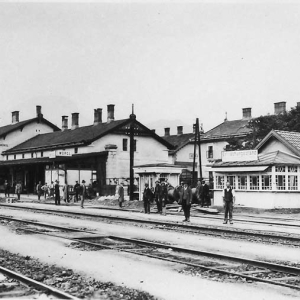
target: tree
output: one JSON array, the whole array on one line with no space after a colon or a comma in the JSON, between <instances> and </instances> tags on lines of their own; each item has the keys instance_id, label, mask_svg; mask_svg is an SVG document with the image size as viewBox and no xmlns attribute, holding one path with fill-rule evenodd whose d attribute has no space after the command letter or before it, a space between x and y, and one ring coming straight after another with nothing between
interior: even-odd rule
<instances>
[{"instance_id":1,"label":"tree","mask_svg":"<svg viewBox=\"0 0 300 300\"><path fill-rule=\"evenodd\" d=\"M272 130L292 131L296 132L300 132L300 107L297 106L289 111L282 114L277 115L273 115L259 116L261 117L251 119L248 124L247 127L251 129L251 131L246 137L240 138L236 138L234 137L227 140L228 144L226 147L226 151L243 150L254 149L261 140Z\"/></svg>"}]
</instances>

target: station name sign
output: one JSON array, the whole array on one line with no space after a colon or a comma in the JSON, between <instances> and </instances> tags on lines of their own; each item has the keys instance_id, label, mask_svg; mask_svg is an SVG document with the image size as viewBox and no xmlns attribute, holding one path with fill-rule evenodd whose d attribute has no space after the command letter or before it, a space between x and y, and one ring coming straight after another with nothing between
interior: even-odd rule
<instances>
[{"instance_id":1,"label":"station name sign","mask_svg":"<svg viewBox=\"0 0 300 300\"><path fill-rule=\"evenodd\" d=\"M61 150L56 150L58 151L54 151L50 152L49 157L50 158L54 158L59 156L63 156L68 157L72 156L72 155L71 151Z\"/></svg>"},{"instance_id":2,"label":"station name sign","mask_svg":"<svg viewBox=\"0 0 300 300\"><path fill-rule=\"evenodd\" d=\"M254 161L258 160L258 151L256 150L243 150L241 151L223 151L222 154L222 161L225 162L231 162L250 161Z\"/></svg>"}]
</instances>

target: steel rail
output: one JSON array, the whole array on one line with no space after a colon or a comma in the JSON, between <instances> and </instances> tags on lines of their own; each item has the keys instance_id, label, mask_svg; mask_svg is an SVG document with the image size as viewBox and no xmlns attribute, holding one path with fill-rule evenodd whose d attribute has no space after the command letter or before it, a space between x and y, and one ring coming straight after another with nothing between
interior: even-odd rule
<instances>
[{"instance_id":1,"label":"steel rail","mask_svg":"<svg viewBox=\"0 0 300 300\"><path fill-rule=\"evenodd\" d=\"M238 234L248 236L252 236L263 238L272 238L296 242L300 242L300 235L297 233L298 237L294 236L286 236L284 232L268 233L263 233L260 231L251 229L251 232L243 230L238 230L235 228L229 229L227 228L213 227L210 225L204 225L183 224L179 223L170 221L159 221L153 220L137 219L128 217L105 215L99 215L80 212L63 211L59 210L51 209L38 208L8 205L4 205L18 209L25 209L34 211L47 212L68 215L89 217L96 218L100 218L121 221L129 222L134 223L149 224L153 224L159 226L177 227L190 230L205 231L212 231L220 233L234 234Z\"/></svg>"},{"instance_id":2,"label":"steel rail","mask_svg":"<svg viewBox=\"0 0 300 300\"><path fill-rule=\"evenodd\" d=\"M23 275L0 266L0 272L8 276L9 277L21 282L27 285L28 286L33 287L40 291L43 291L51 293L51 294L60 299L69 299L78 300L80 299L76 297L59 290L50 286L49 286L37 281Z\"/></svg>"},{"instance_id":3,"label":"steel rail","mask_svg":"<svg viewBox=\"0 0 300 300\"><path fill-rule=\"evenodd\" d=\"M277 271L287 274L300 275L300 268L293 267L255 260L235 256L223 255L223 254L205 251L201 251L193 249L167 245L155 242L151 242L132 238L126 238L112 235L102 236L102 237L139 244L156 248L169 249L181 253L191 254L199 256L204 256L226 260L247 264L254 266L268 269L271 271ZM239 273L220 269L215 267L209 267L204 265L188 262L181 261L177 259L167 258L156 255L145 253L143 253L128 249L116 248L112 246L104 245L88 241L85 239L90 239L89 237L83 238L79 238L65 237L51 233L48 233L25 229L26 230L34 233L56 237L81 243L91 246L117 251L124 252L147 257L157 259L189 266L228 275L237 276L249 280L266 283L279 286L300 290L300 286L287 284L276 280L274 281L256 277L245 274L243 272ZM45 224L37 222L38 223L35 225L48 226ZM94 232L85 232L88 233L97 234ZM74 232L74 229L70 230Z\"/></svg>"}]
</instances>

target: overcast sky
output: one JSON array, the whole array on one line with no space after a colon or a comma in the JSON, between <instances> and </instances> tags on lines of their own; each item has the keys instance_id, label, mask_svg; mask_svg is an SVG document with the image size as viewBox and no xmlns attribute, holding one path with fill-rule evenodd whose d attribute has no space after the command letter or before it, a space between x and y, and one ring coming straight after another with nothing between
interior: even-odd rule
<instances>
[{"instance_id":1,"label":"overcast sky","mask_svg":"<svg viewBox=\"0 0 300 300\"><path fill-rule=\"evenodd\" d=\"M93 108L104 108L103 119L106 120L106 104L116 104L116 119L127 118L131 112L131 104L135 103L135 112L139 121L148 124L163 119L191 125L197 116L203 124L206 131L222 122L227 111L229 120L241 119L243 107L252 107L253 117L274 112L273 102L286 101L288 109L300 101L300 4L276 3L259 1L253 4L245 2L217 4L185 1L177 4L159 1L142 3L125 2L115 3L100 2L88 3L6 3L2 1L0 5L0 72L1 126L11 122L11 111L19 110L21 120L35 116L35 105L42 105L44 117L61 127L61 116L80 112L80 126L93 123Z\"/></svg>"}]
</instances>

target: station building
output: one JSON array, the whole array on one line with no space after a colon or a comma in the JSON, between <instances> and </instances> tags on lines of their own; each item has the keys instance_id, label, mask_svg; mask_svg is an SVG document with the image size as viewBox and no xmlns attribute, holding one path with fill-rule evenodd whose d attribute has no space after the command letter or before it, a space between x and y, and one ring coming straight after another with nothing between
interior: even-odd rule
<instances>
[{"instance_id":1,"label":"station building","mask_svg":"<svg viewBox=\"0 0 300 300\"><path fill-rule=\"evenodd\" d=\"M33 192L35 185L38 181L49 183L56 180L62 185L66 182L70 185L74 185L76 180L80 182L84 179L88 185L91 182L96 184L100 195L114 194L116 183L123 182L126 188L129 184L129 166L130 162L129 147L129 136L130 124L134 123L134 164L139 165L150 163L168 163L168 150L173 146L135 119L134 113L128 119L114 120L114 105L107 105L107 121L102 123L102 109L94 109L94 121L92 125L79 127L79 113L72 113L72 126L68 129L68 116L62 116L62 130L58 131L40 134L30 138L7 150L2 152L2 161L0 167L9 169L10 174L16 174L11 179L12 183L17 178L21 180L28 192ZM137 193L139 188L139 176L135 177L135 182Z\"/></svg>"},{"instance_id":2,"label":"station building","mask_svg":"<svg viewBox=\"0 0 300 300\"><path fill-rule=\"evenodd\" d=\"M226 181L229 181L236 193L236 204L244 206L270 209L273 208L300 208L300 133L296 132L279 131L273 130L258 144L255 150L243 151L224 151L222 154L222 159L214 163L212 167L214 178L214 205L222 205L222 196Z\"/></svg>"},{"instance_id":3,"label":"station building","mask_svg":"<svg viewBox=\"0 0 300 300\"><path fill-rule=\"evenodd\" d=\"M12 123L5 126L0 127L0 153L8 151L16 146L21 143L27 141L27 140L40 134L55 132L60 130L59 128L43 117L42 110L41 106L36 106L36 116L30 119L20 121L20 112L16 111L12 112ZM16 167L14 170L9 167L5 161L7 157L4 155L0 155L0 189L3 189L3 185L5 178L11 182L17 181L22 179L20 175L23 171L21 166ZM28 178L25 174L25 182Z\"/></svg>"}]
</instances>

